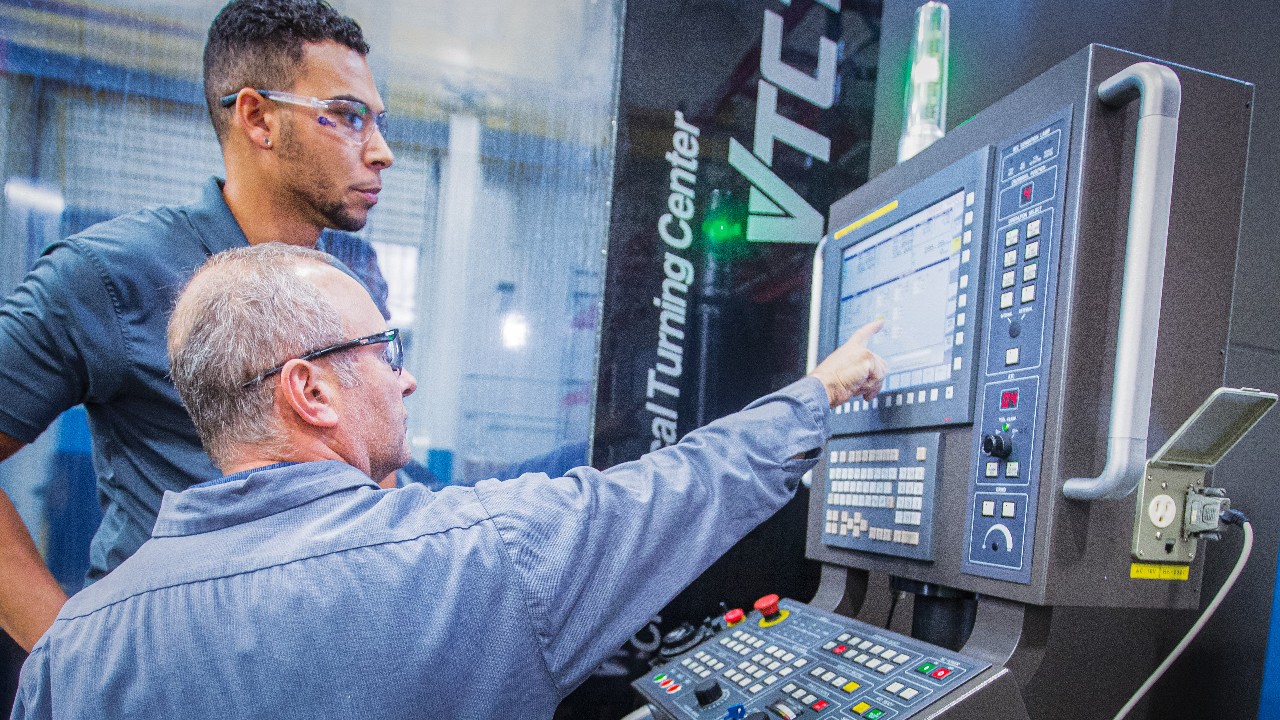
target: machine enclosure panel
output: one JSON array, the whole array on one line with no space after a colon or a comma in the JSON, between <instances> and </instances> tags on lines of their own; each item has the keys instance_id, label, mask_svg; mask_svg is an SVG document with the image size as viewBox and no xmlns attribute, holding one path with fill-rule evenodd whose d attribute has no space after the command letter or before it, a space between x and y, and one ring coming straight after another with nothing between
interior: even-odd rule
<instances>
[{"instance_id":1,"label":"machine enclosure panel","mask_svg":"<svg viewBox=\"0 0 1280 720\"><path fill-rule=\"evenodd\" d=\"M1027 563L1016 571L985 572L969 560L975 509L981 515L981 493L1000 492L977 483L979 445L998 414L983 416L991 367L1002 360L984 341L971 423L940 425L931 560L897 558L824 544L825 462L815 470L806 554L817 560L1034 604L1088 606L1193 608L1198 604L1203 552L1191 565L1189 581L1131 580L1129 551L1134 499L1082 502L1065 499L1061 489L1067 478L1097 476L1105 462L1138 103L1112 108L1096 99L1097 84L1134 63L1152 59L1092 44L977 115L909 161L888 170L832 206L829 227L838 230L985 147L998 148L992 172L1000 172L1001 152L1039 128L1063 127L1062 156L1054 164L1061 196L1053 202L1054 276L1037 283L1046 312L1045 342L1036 372L1014 376L1018 387L1032 386L1040 437L1032 441L1034 471L1022 466L1027 506L1016 510L1035 520L1026 529ZM1148 444L1149 453L1157 449L1215 388L1222 384L1253 90L1250 84L1155 60L1172 68L1182 84L1182 98ZM820 356L835 348L834 320L825 311L819 341ZM1006 213L992 209L988 242L994 243ZM991 277L994 258L987 257L986 294L1000 287L1000 277ZM1001 202L1001 185L992 181L986 204L993 209ZM999 326L982 328L988 339L1008 330Z\"/></svg>"}]
</instances>

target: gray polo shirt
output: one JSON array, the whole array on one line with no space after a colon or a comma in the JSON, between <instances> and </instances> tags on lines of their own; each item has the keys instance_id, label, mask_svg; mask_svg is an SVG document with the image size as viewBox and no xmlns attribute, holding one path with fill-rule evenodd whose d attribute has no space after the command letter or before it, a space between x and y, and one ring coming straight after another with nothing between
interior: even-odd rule
<instances>
[{"instance_id":1,"label":"gray polo shirt","mask_svg":"<svg viewBox=\"0 0 1280 720\"><path fill-rule=\"evenodd\" d=\"M223 199L219 180L210 178L199 200L189 205L140 210L97 225L49 247L0 309L0 431L24 442L31 442L62 412L80 403L85 405L93 441L93 457L104 518L91 544L89 579L98 579L130 555L149 537L165 490L177 491L220 474L203 451L194 428L168 378L166 327L176 296L190 276L212 253L249 244Z\"/></svg>"}]
</instances>

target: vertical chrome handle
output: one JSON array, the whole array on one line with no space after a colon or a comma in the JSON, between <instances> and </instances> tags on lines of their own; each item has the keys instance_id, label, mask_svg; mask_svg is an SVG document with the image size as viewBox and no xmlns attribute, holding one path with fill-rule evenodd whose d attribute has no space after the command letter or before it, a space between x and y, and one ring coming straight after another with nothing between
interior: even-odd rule
<instances>
[{"instance_id":1,"label":"vertical chrome handle","mask_svg":"<svg viewBox=\"0 0 1280 720\"><path fill-rule=\"evenodd\" d=\"M1167 67L1149 62L1136 63L1099 84L1098 94L1102 102L1117 108L1136 98L1140 101L1117 343L1106 464L1098 478L1069 478L1062 489L1068 498L1083 500L1122 498L1135 490L1146 461L1148 432L1174 168L1181 90L1177 76Z\"/></svg>"}]
</instances>

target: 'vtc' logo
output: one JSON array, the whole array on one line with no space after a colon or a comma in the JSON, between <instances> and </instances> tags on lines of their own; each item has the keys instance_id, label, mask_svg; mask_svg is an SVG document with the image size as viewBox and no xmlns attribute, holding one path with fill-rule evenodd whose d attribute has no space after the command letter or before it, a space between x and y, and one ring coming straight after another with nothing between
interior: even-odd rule
<instances>
[{"instance_id":1,"label":"'vtc' logo","mask_svg":"<svg viewBox=\"0 0 1280 720\"><path fill-rule=\"evenodd\" d=\"M817 243L824 232L823 216L772 171L774 141L778 140L822 162L829 162L830 139L779 114L777 108L778 92L780 88L822 109L828 109L834 104L837 63L837 44L824 36L819 41L816 75L811 76L781 62L783 19L778 13L765 10L760 67L762 78L759 83L754 142L751 152L735 139L730 138L729 163L750 182L749 212L746 236L749 241L770 242ZM840 0L817 0L820 4L838 14ZM782 0L788 6L791 0Z\"/></svg>"}]
</instances>

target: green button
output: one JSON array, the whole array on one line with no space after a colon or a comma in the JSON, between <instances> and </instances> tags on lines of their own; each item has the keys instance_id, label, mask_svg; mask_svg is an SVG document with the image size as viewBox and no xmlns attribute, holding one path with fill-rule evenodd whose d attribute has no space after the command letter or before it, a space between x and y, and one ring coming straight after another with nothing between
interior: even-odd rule
<instances>
[{"instance_id":1,"label":"green button","mask_svg":"<svg viewBox=\"0 0 1280 720\"><path fill-rule=\"evenodd\" d=\"M869 720L877 720L882 717L885 713L885 711L879 708L872 708L862 715Z\"/></svg>"},{"instance_id":2,"label":"green button","mask_svg":"<svg viewBox=\"0 0 1280 720\"><path fill-rule=\"evenodd\" d=\"M929 674L937 667L936 664L925 662L916 668L916 671L922 674Z\"/></svg>"},{"instance_id":3,"label":"green button","mask_svg":"<svg viewBox=\"0 0 1280 720\"><path fill-rule=\"evenodd\" d=\"M658 683L662 682L668 676L664 673L660 673L653 677L653 682Z\"/></svg>"}]
</instances>

